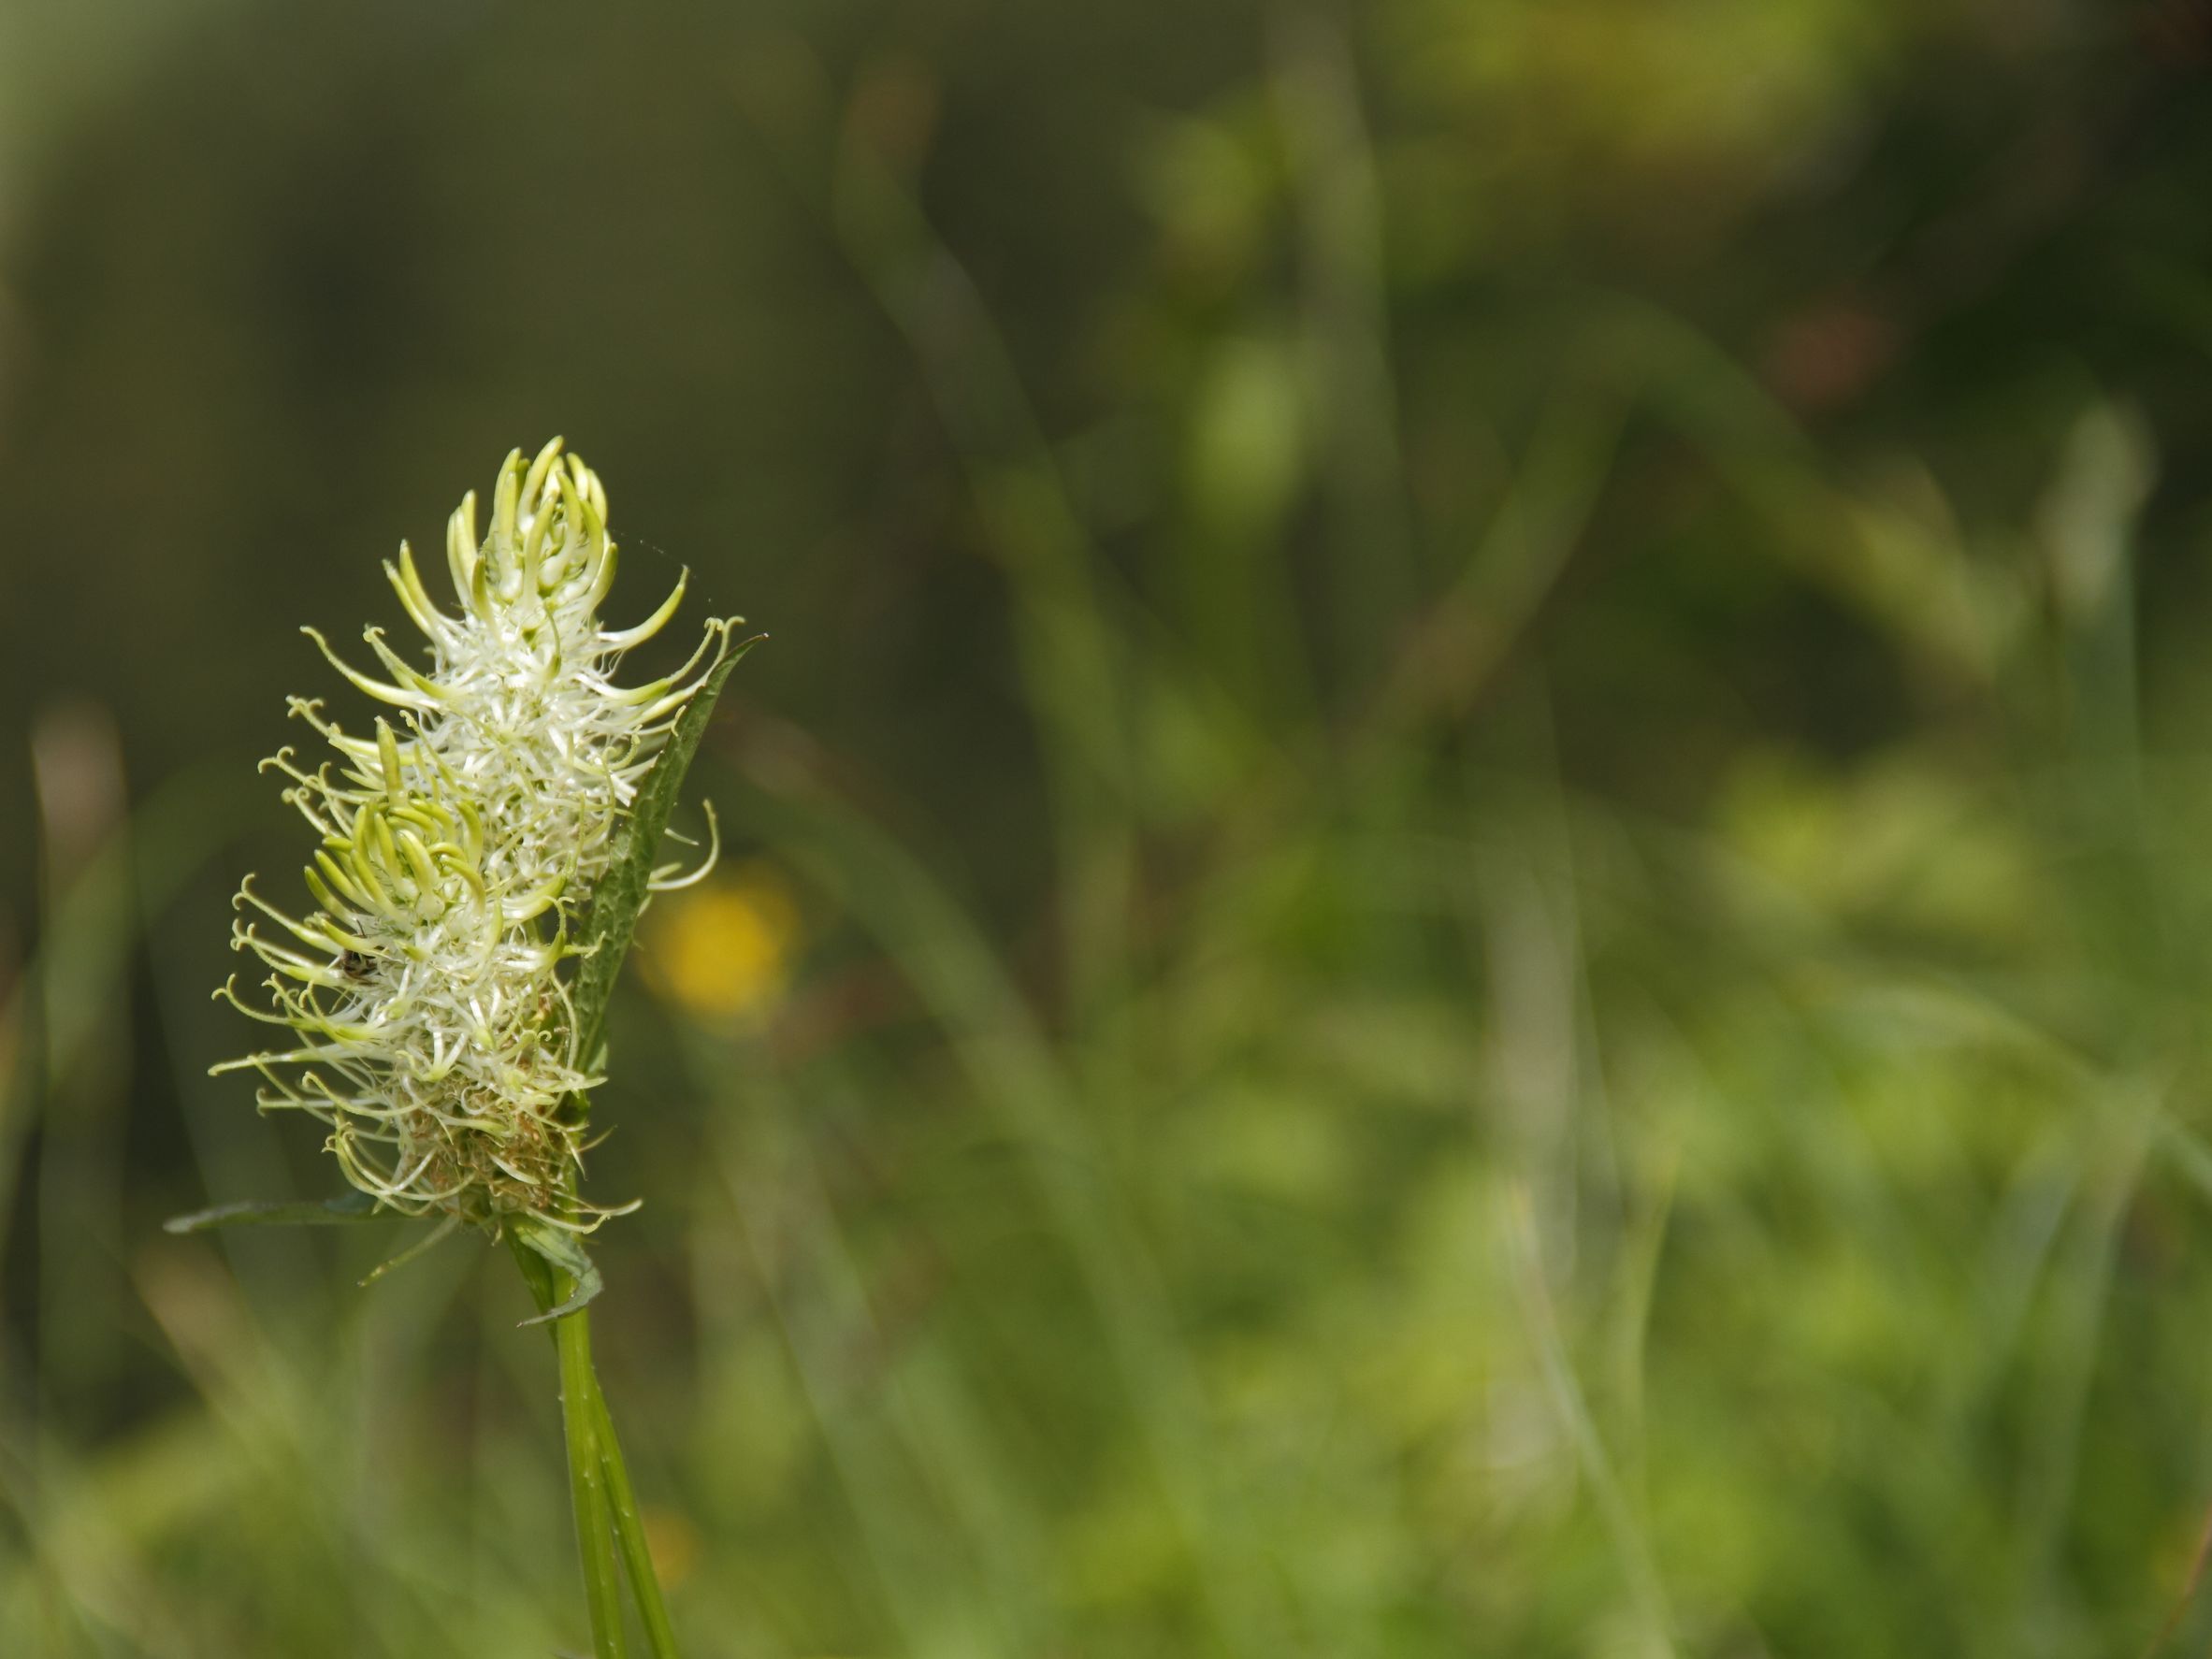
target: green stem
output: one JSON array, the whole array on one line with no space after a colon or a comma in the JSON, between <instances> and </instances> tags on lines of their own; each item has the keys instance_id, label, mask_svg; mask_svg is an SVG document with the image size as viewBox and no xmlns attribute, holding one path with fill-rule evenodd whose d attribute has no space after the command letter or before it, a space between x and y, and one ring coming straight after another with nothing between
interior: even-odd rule
<instances>
[{"instance_id":1,"label":"green stem","mask_svg":"<svg viewBox=\"0 0 2212 1659\"><path fill-rule=\"evenodd\" d=\"M561 1401L573 1512L596 1659L628 1659L620 1603L620 1565L615 1552L613 1516L598 1426L605 1414L591 1363L588 1315L581 1309L554 1322L553 1333L559 1360ZM512 1249L541 1311L552 1308L570 1292L567 1277L517 1243Z\"/></svg>"},{"instance_id":2,"label":"green stem","mask_svg":"<svg viewBox=\"0 0 2212 1659\"><path fill-rule=\"evenodd\" d=\"M591 1362L588 1314L581 1310L555 1321L555 1332L560 1364L562 1406L570 1466L571 1494L598 1659L627 1659L620 1600L620 1566L614 1545L612 1508L593 1404L598 1392ZM557 1275L557 1290L564 1296L570 1291L565 1276Z\"/></svg>"},{"instance_id":3,"label":"green stem","mask_svg":"<svg viewBox=\"0 0 2212 1659\"><path fill-rule=\"evenodd\" d=\"M664 1604L627 1467L606 1402L594 1376L591 1393L596 1409L594 1426L611 1503L615 1530L632 1592L644 1624L653 1659L679 1659L674 1636Z\"/></svg>"}]
</instances>

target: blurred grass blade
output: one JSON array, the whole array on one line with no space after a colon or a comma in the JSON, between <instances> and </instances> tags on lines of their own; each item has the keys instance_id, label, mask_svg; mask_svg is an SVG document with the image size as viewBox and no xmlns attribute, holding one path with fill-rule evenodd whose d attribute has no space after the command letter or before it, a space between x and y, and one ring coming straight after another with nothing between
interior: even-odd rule
<instances>
[{"instance_id":1,"label":"blurred grass blade","mask_svg":"<svg viewBox=\"0 0 2212 1659\"><path fill-rule=\"evenodd\" d=\"M1597 1426L1565 1346L1546 1279L1533 1201L1527 1184L1516 1179L1507 1190L1502 1214L1506 1252L1547 1392L1573 1445L1643 1629L1641 1651L1671 1657L1676 1652L1670 1602L1643 1523L1630 1501Z\"/></svg>"},{"instance_id":2,"label":"blurred grass blade","mask_svg":"<svg viewBox=\"0 0 2212 1659\"><path fill-rule=\"evenodd\" d=\"M374 1197L365 1192L350 1191L322 1202L271 1201L248 1201L227 1204L168 1219L164 1224L165 1231L177 1235L237 1226L330 1225L382 1219L400 1219L398 1212L379 1210Z\"/></svg>"}]
</instances>

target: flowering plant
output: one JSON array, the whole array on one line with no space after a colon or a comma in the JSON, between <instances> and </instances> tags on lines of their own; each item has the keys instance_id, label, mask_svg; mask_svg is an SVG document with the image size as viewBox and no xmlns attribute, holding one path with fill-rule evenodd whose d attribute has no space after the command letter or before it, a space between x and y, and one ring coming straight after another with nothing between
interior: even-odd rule
<instances>
[{"instance_id":1,"label":"flowering plant","mask_svg":"<svg viewBox=\"0 0 2212 1659\"><path fill-rule=\"evenodd\" d=\"M674 673L629 688L614 679L623 656L662 630L683 600L685 580L639 625L610 629L598 614L617 570L603 484L557 438L526 466L518 450L501 467L483 537L473 491L450 519L446 549L458 611L436 606L405 543L385 574L430 648L427 671L412 667L371 627L364 637L389 678L363 674L306 629L341 675L392 711L366 736L348 733L311 698L289 702L335 754L310 771L286 748L266 762L291 780L282 794L320 837L304 882L317 908L298 918L241 886L232 944L267 965L270 1007L253 1007L228 983L216 994L286 1033L279 1045L214 1068L257 1073L262 1110L301 1110L329 1126L326 1143L353 1190L323 1204L235 1204L173 1220L173 1232L244 1223L342 1222L393 1213L440 1223L408 1256L465 1225L506 1239L557 1338L574 1501L595 1637L601 1659L623 1652L618 1576L626 1567L656 1655L674 1651L617 1444L591 1364L585 1308L601 1284L581 1239L629 1207L587 1202L578 1190L607 1002L640 912L652 892L698 880L713 865L718 836L691 874L655 861L672 805L720 687L743 652L733 619L711 621L691 658Z\"/></svg>"}]
</instances>

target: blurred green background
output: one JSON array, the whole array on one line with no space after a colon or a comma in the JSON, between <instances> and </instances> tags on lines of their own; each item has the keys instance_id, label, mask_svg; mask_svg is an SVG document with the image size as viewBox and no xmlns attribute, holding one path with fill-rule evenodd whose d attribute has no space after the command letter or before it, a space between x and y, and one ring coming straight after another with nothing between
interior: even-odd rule
<instances>
[{"instance_id":1,"label":"blurred green background","mask_svg":"<svg viewBox=\"0 0 2212 1659\"><path fill-rule=\"evenodd\" d=\"M731 836L722 878L655 908L618 1011L594 1193L648 1202L602 1235L601 1357L689 1653L773 1659L2140 1654L2184 1594L2212 1492L2212 0L933 0L611 6L0 0L0 1653L59 1656L544 1655L585 1646L549 1350L503 1254L460 1241L364 1291L408 1229L172 1240L160 1219L212 1201L334 1190L315 1133L204 1071L254 1039L207 994L230 971L227 900L247 868L289 897L299 829L253 761L298 731L284 694L346 695L296 630L398 621L376 562L557 430L608 479L633 616L687 564L706 604L762 626L694 776Z\"/></svg>"}]
</instances>

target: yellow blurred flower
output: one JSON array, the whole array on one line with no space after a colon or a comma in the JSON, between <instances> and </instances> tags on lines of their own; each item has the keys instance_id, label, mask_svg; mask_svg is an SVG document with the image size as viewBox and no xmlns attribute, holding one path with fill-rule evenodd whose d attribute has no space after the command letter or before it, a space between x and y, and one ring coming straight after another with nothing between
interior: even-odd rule
<instances>
[{"instance_id":1,"label":"yellow blurred flower","mask_svg":"<svg viewBox=\"0 0 2212 1659\"><path fill-rule=\"evenodd\" d=\"M672 1591L692 1576L701 1555L701 1540L698 1531L684 1515L672 1509L657 1507L643 1508L640 1517L655 1571L663 1588Z\"/></svg>"},{"instance_id":2,"label":"yellow blurred flower","mask_svg":"<svg viewBox=\"0 0 2212 1659\"><path fill-rule=\"evenodd\" d=\"M727 1020L760 1013L783 992L799 933L799 911L786 882L768 865L757 861L742 867L724 879L662 898L648 914L648 948L640 960L655 988L690 1014L707 1019Z\"/></svg>"}]
</instances>

